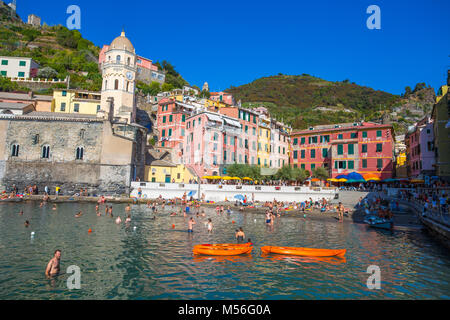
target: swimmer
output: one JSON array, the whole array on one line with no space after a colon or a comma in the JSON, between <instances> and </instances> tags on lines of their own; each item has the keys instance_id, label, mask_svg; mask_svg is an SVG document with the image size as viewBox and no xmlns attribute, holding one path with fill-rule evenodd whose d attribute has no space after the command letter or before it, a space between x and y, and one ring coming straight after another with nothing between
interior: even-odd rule
<instances>
[{"instance_id":1,"label":"swimmer","mask_svg":"<svg viewBox=\"0 0 450 320\"><path fill-rule=\"evenodd\" d=\"M253 243L252 243L250 238L248 238L247 243L251 245L253 245Z\"/></svg>"},{"instance_id":2,"label":"swimmer","mask_svg":"<svg viewBox=\"0 0 450 320\"><path fill-rule=\"evenodd\" d=\"M131 217L129 213L125 221L125 223L130 223L131 221Z\"/></svg>"},{"instance_id":3,"label":"swimmer","mask_svg":"<svg viewBox=\"0 0 450 320\"><path fill-rule=\"evenodd\" d=\"M231 209L229 205L227 208L227 213L230 214L231 213Z\"/></svg>"},{"instance_id":4,"label":"swimmer","mask_svg":"<svg viewBox=\"0 0 450 320\"><path fill-rule=\"evenodd\" d=\"M191 217L188 222L188 232L193 232L193 225L196 224L196 223L193 218L194 217Z\"/></svg>"},{"instance_id":5,"label":"swimmer","mask_svg":"<svg viewBox=\"0 0 450 320\"><path fill-rule=\"evenodd\" d=\"M270 211L267 211L266 214L266 224L270 224L271 222L271 215Z\"/></svg>"},{"instance_id":6,"label":"swimmer","mask_svg":"<svg viewBox=\"0 0 450 320\"><path fill-rule=\"evenodd\" d=\"M120 224L122 221L120 217L121 216L118 216L115 221L116 224Z\"/></svg>"},{"instance_id":7,"label":"swimmer","mask_svg":"<svg viewBox=\"0 0 450 320\"><path fill-rule=\"evenodd\" d=\"M208 219L208 223L207 225L208 229L208 233L211 233L213 228L212 220L210 219Z\"/></svg>"},{"instance_id":8,"label":"swimmer","mask_svg":"<svg viewBox=\"0 0 450 320\"><path fill-rule=\"evenodd\" d=\"M43 207L44 206L44 202L41 202L40 205L40 207Z\"/></svg>"},{"instance_id":9,"label":"swimmer","mask_svg":"<svg viewBox=\"0 0 450 320\"><path fill-rule=\"evenodd\" d=\"M24 224L26 226L24 227L29 227L30 224L28 220L26 220Z\"/></svg>"},{"instance_id":10,"label":"swimmer","mask_svg":"<svg viewBox=\"0 0 450 320\"><path fill-rule=\"evenodd\" d=\"M54 256L49 262L46 269L45 274L48 277L58 275L60 271L60 266L61 250L57 249L54 253Z\"/></svg>"},{"instance_id":11,"label":"swimmer","mask_svg":"<svg viewBox=\"0 0 450 320\"><path fill-rule=\"evenodd\" d=\"M203 217L205 217L206 216L204 211L202 208L201 215Z\"/></svg>"},{"instance_id":12,"label":"swimmer","mask_svg":"<svg viewBox=\"0 0 450 320\"><path fill-rule=\"evenodd\" d=\"M99 205L97 204L95 208L97 214L99 211Z\"/></svg>"},{"instance_id":13,"label":"swimmer","mask_svg":"<svg viewBox=\"0 0 450 320\"><path fill-rule=\"evenodd\" d=\"M245 236L245 232L244 234L242 227L236 232L236 236L237 242L244 241Z\"/></svg>"},{"instance_id":14,"label":"swimmer","mask_svg":"<svg viewBox=\"0 0 450 320\"><path fill-rule=\"evenodd\" d=\"M79 211L75 216L76 218L81 217L82 213L82 211Z\"/></svg>"},{"instance_id":15,"label":"swimmer","mask_svg":"<svg viewBox=\"0 0 450 320\"><path fill-rule=\"evenodd\" d=\"M130 205L128 204L125 209L126 212L129 212L131 209Z\"/></svg>"},{"instance_id":16,"label":"swimmer","mask_svg":"<svg viewBox=\"0 0 450 320\"><path fill-rule=\"evenodd\" d=\"M112 211L113 209L111 205L108 210L109 215L112 217L113 217Z\"/></svg>"},{"instance_id":17,"label":"swimmer","mask_svg":"<svg viewBox=\"0 0 450 320\"><path fill-rule=\"evenodd\" d=\"M52 210L57 210L56 204L53 204Z\"/></svg>"},{"instance_id":18,"label":"swimmer","mask_svg":"<svg viewBox=\"0 0 450 320\"><path fill-rule=\"evenodd\" d=\"M105 211L105 216L108 215L108 209L109 209L107 205L106 204Z\"/></svg>"},{"instance_id":19,"label":"swimmer","mask_svg":"<svg viewBox=\"0 0 450 320\"><path fill-rule=\"evenodd\" d=\"M19 213L19 215L23 215L23 211L22 209Z\"/></svg>"},{"instance_id":20,"label":"swimmer","mask_svg":"<svg viewBox=\"0 0 450 320\"><path fill-rule=\"evenodd\" d=\"M176 216L177 214L177 213L173 211L173 212L170 213L170 216Z\"/></svg>"}]
</instances>

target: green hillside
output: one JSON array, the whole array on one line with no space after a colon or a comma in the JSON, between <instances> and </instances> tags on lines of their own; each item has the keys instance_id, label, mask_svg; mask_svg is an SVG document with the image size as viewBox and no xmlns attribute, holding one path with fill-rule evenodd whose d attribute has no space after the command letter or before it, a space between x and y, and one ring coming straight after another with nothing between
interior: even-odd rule
<instances>
[{"instance_id":1,"label":"green hillside","mask_svg":"<svg viewBox=\"0 0 450 320\"><path fill-rule=\"evenodd\" d=\"M434 92L432 88L426 87L424 83L417 84L414 90L407 87L404 95L400 96L358 85L347 80L336 82L329 81L305 74L301 75L284 75L280 74L276 76L264 77L242 86L229 88L226 91L234 95L237 101L241 100L243 107L252 108L259 106L265 106L274 117L290 125L295 129L305 129L311 126L344 122L350 122L362 120L369 121L379 121L382 117L392 122L397 133L405 132L407 126L415 122L431 109L434 99Z\"/></svg>"}]
</instances>

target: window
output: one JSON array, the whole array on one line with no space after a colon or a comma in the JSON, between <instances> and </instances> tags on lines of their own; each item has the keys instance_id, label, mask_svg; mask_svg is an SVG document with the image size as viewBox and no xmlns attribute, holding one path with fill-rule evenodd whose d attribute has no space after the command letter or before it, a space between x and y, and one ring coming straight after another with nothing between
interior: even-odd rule
<instances>
[{"instance_id":1,"label":"window","mask_svg":"<svg viewBox=\"0 0 450 320\"><path fill-rule=\"evenodd\" d=\"M362 137L365 138L367 138L367 131L363 131L362 133Z\"/></svg>"},{"instance_id":2,"label":"window","mask_svg":"<svg viewBox=\"0 0 450 320\"><path fill-rule=\"evenodd\" d=\"M357 132L353 132L352 134L351 132L351 138L354 139L358 137L358 136Z\"/></svg>"},{"instance_id":3,"label":"window","mask_svg":"<svg viewBox=\"0 0 450 320\"><path fill-rule=\"evenodd\" d=\"M368 149L368 148L367 144L362 144L362 153L367 153Z\"/></svg>"},{"instance_id":4,"label":"window","mask_svg":"<svg viewBox=\"0 0 450 320\"><path fill-rule=\"evenodd\" d=\"M118 90L119 85L119 81L116 79L114 83L114 89L117 90Z\"/></svg>"},{"instance_id":5,"label":"window","mask_svg":"<svg viewBox=\"0 0 450 320\"><path fill-rule=\"evenodd\" d=\"M116 58L116 62L119 63L120 63L121 59L120 55L117 55Z\"/></svg>"},{"instance_id":6,"label":"window","mask_svg":"<svg viewBox=\"0 0 450 320\"><path fill-rule=\"evenodd\" d=\"M185 122L186 117L183 113L182 118L182 122Z\"/></svg>"},{"instance_id":7,"label":"window","mask_svg":"<svg viewBox=\"0 0 450 320\"><path fill-rule=\"evenodd\" d=\"M50 148L48 145L46 145L42 147L42 158L47 159L49 158Z\"/></svg>"},{"instance_id":8,"label":"window","mask_svg":"<svg viewBox=\"0 0 450 320\"><path fill-rule=\"evenodd\" d=\"M314 170L315 168L315 164L311 164L311 170Z\"/></svg>"},{"instance_id":9,"label":"window","mask_svg":"<svg viewBox=\"0 0 450 320\"><path fill-rule=\"evenodd\" d=\"M76 160L82 160L83 158L84 152L84 148L82 147L77 147L76 152Z\"/></svg>"},{"instance_id":10,"label":"window","mask_svg":"<svg viewBox=\"0 0 450 320\"><path fill-rule=\"evenodd\" d=\"M337 144L337 149L338 155L343 155L343 146L344 145L340 144L338 146Z\"/></svg>"},{"instance_id":11,"label":"window","mask_svg":"<svg viewBox=\"0 0 450 320\"><path fill-rule=\"evenodd\" d=\"M301 169L305 170L305 164L301 164Z\"/></svg>"},{"instance_id":12,"label":"window","mask_svg":"<svg viewBox=\"0 0 450 320\"><path fill-rule=\"evenodd\" d=\"M83 129L81 129L79 135L80 139L84 139L85 135L85 130Z\"/></svg>"},{"instance_id":13,"label":"window","mask_svg":"<svg viewBox=\"0 0 450 320\"><path fill-rule=\"evenodd\" d=\"M382 152L382 144L376 144L376 152Z\"/></svg>"},{"instance_id":14,"label":"window","mask_svg":"<svg viewBox=\"0 0 450 320\"><path fill-rule=\"evenodd\" d=\"M18 72L18 77L23 78L25 77L25 72Z\"/></svg>"},{"instance_id":15,"label":"window","mask_svg":"<svg viewBox=\"0 0 450 320\"><path fill-rule=\"evenodd\" d=\"M301 144L305 144L305 137L302 137L301 140Z\"/></svg>"},{"instance_id":16,"label":"window","mask_svg":"<svg viewBox=\"0 0 450 320\"><path fill-rule=\"evenodd\" d=\"M2 60L2 63L0 64L4 65L8 65L8 60Z\"/></svg>"},{"instance_id":17,"label":"window","mask_svg":"<svg viewBox=\"0 0 450 320\"><path fill-rule=\"evenodd\" d=\"M164 123L166 123L166 116L163 116L162 121Z\"/></svg>"},{"instance_id":18,"label":"window","mask_svg":"<svg viewBox=\"0 0 450 320\"><path fill-rule=\"evenodd\" d=\"M245 132L247 135L248 131L248 126L246 124L245 128Z\"/></svg>"},{"instance_id":19,"label":"window","mask_svg":"<svg viewBox=\"0 0 450 320\"><path fill-rule=\"evenodd\" d=\"M79 112L79 105L80 104L76 103L74 105L74 112Z\"/></svg>"},{"instance_id":20,"label":"window","mask_svg":"<svg viewBox=\"0 0 450 320\"><path fill-rule=\"evenodd\" d=\"M216 133L214 133L213 140L216 141L218 140L218 134ZM242 148L242 141L240 138L240 142Z\"/></svg>"},{"instance_id":21,"label":"window","mask_svg":"<svg viewBox=\"0 0 450 320\"><path fill-rule=\"evenodd\" d=\"M19 145L17 144L13 144L11 148L11 156L14 157L18 157L19 155Z\"/></svg>"},{"instance_id":22,"label":"window","mask_svg":"<svg viewBox=\"0 0 450 320\"><path fill-rule=\"evenodd\" d=\"M298 151L294 151L293 154L293 158L296 159L298 158Z\"/></svg>"},{"instance_id":23,"label":"window","mask_svg":"<svg viewBox=\"0 0 450 320\"><path fill-rule=\"evenodd\" d=\"M97 105L97 110L95 111L99 112L101 107L100 105Z\"/></svg>"},{"instance_id":24,"label":"window","mask_svg":"<svg viewBox=\"0 0 450 320\"><path fill-rule=\"evenodd\" d=\"M383 159L377 159L377 167L378 169L382 169L383 165Z\"/></svg>"},{"instance_id":25,"label":"window","mask_svg":"<svg viewBox=\"0 0 450 320\"><path fill-rule=\"evenodd\" d=\"M367 159L362 159L362 168L367 168Z\"/></svg>"},{"instance_id":26,"label":"window","mask_svg":"<svg viewBox=\"0 0 450 320\"><path fill-rule=\"evenodd\" d=\"M311 158L314 159L315 157L315 149L311 149Z\"/></svg>"},{"instance_id":27,"label":"window","mask_svg":"<svg viewBox=\"0 0 450 320\"><path fill-rule=\"evenodd\" d=\"M165 131L166 133L165 129L163 129L161 135L163 137L165 137Z\"/></svg>"},{"instance_id":28,"label":"window","mask_svg":"<svg viewBox=\"0 0 450 320\"><path fill-rule=\"evenodd\" d=\"M301 158L304 159L305 157L305 150L301 150Z\"/></svg>"},{"instance_id":29,"label":"window","mask_svg":"<svg viewBox=\"0 0 450 320\"><path fill-rule=\"evenodd\" d=\"M328 149L324 148L322 150L322 156L323 158L327 158L328 156Z\"/></svg>"},{"instance_id":30,"label":"window","mask_svg":"<svg viewBox=\"0 0 450 320\"><path fill-rule=\"evenodd\" d=\"M0 71L0 75L3 76L5 76L6 78L7 74L7 71Z\"/></svg>"},{"instance_id":31,"label":"window","mask_svg":"<svg viewBox=\"0 0 450 320\"><path fill-rule=\"evenodd\" d=\"M343 134L338 134L338 139L341 139L339 140L343 139Z\"/></svg>"},{"instance_id":32,"label":"window","mask_svg":"<svg viewBox=\"0 0 450 320\"><path fill-rule=\"evenodd\" d=\"M256 135L256 128L253 128L253 135Z\"/></svg>"},{"instance_id":33,"label":"window","mask_svg":"<svg viewBox=\"0 0 450 320\"><path fill-rule=\"evenodd\" d=\"M64 102L62 102L60 107L60 111L63 111L61 112L65 111L66 103Z\"/></svg>"},{"instance_id":34,"label":"window","mask_svg":"<svg viewBox=\"0 0 450 320\"><path fill-rule=\"evenodd\" d=\"M382 131L381 130L377 130L376 132L376 136L378 137L382 137Z\"/></svg>"},{"instance_id":35,"label":"window","mask_svg":"<svg viewBox=\"0 0 450 320\"><path fill-rule=\"evenodd\" d=\"M26 66L26 61L20 61L19 64L19 66L23 67Z\"/></svg>"},{"instance_id":36,"label":"window","mask_svg":"<svg viewBox=\"0 0 450 320\"><path fill-rule=\"evenodd\" d=\"M169 137L172 136L172 129L170 128L169 127L168 134Z\"/></svg>"},{"instance_id":37,"label":"window","mask_svg":"<svg viewBox=\"0 0 450 320\"><path fill-rule=\"evenodd\" d=\"M317 136L313 136L312 139L312 143L317 143L317 140L318 142Z\"/></svg>"},{"instance_id":38,"label":"window","mask_svg":"<svg viewBox=\"0 0 450 320\"><path fill-rule=\"evenodd\" d=\"M348 161L348 169L354 169L354 162L355 161L352 160Z\"/></svg>"},{"instance_id":39,"label":"window","mask_svg":"<svg viewBox=\"0 0 450 320\"><path fill-rule=\"evenodd\" d=\"M39 144L39 134L35 134L37 135L34 135L32 143L34 145Z\"/></svg>"},{"instance_id":40,"label":"window","mask_svg":"<svg viewBox=\"0 0 450 320\"><path fill-rule=\"evenodd\" d=\"M183 136L184 138L185 134L185 129L182 128L181 131L181 136Z\"/></svg>"},{"instance_id":41,"label":"window","mask_svg":"<svg viewBox=\"0 0 450 320\"><path fill-rule=\"evenodd\" d=\"M348 153L349 155L353 155L354 153L354 144L348 144Z\"/></svg>"}]
</instances>

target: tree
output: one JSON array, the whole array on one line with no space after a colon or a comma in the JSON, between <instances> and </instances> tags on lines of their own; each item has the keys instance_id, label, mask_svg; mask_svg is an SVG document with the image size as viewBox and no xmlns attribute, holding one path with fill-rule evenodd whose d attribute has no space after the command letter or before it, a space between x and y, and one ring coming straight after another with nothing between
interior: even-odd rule
<instances>
[{"instance_id":1,"label":"tree","mask_svg":"<svg viewBox=\"0 0 450 320\"><path fill-rule=\"evenodd\" d=\"M41 78L52 79L57 77L58 73L57 71L50 67L45 67L41 69L40 69L37 74L39 78Z\"/></svg>"},{"instance_id":2,"label":"tree","mask_svg":"<svg viewBox=\"0 0 450 320\"><path fill-rule=\"evenodd\" d=\"M324 180L326 180L329 176L329 171L322 167L318 167L313 170L313 172L312 176L319 179Z\"/></svg>"},{"instance_id":3,"label":"tree","mask_svg":"<svg viewBox=\"0 0 450 320\"><path fill-rule=\"evenodd\" d=\"M173 90L174 88L174 86L172 84L168 83L164 83L162 86L162 90L163 92L167 92Z\"/></svg>"}]
</instances>

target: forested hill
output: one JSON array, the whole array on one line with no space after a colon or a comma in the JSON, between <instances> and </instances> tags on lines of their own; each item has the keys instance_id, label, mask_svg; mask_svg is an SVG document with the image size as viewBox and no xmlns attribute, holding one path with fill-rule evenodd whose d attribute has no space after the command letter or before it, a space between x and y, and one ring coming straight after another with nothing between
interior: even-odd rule
<instances>
[{"instance_id":1,"label":"forested hill","mask_svg":"<svg viewBox=\"0 0 450 320\"><path fill-rule=\"evenodd\" d=\"M425 83L417 84L414 90L405 90L405 95L400 96L358 85L347 80L335 82L329 81L305 74L301 75L280 75L264 77L242 86L229 88L226 91L234 95L237 101L241 100L243 107L266 106L275 118L281 120L297 129L304 129L310 126L343 122L349 122L361 120L370 121L379 121L383 116L395 123L395 127L401 133L411 123L430 110L434 99L434 92L432 88L426 88ZM407 108L419 109L424 112L411 112ZM399 118L404 122L398 122Z\"/></svg>"}]
</instances>

